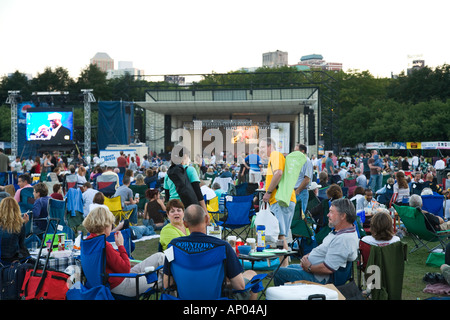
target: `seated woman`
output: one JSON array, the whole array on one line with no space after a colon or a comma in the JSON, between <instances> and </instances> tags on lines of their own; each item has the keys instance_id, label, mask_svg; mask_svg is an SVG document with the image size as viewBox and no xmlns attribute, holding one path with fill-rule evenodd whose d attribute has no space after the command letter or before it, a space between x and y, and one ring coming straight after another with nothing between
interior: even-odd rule
<instances>
[{"instance_id":1,"label":"seated woman","mask_svg":"<svg viewBox=\"0 0 450 320\"><path fill-rule=\"evenodd\" d=\"M11 197L5 197L0 204L0 230L1 246L0 250L2 255L0 259L2 263L11 263L16 260L22 260L28 257L29 253L25 244L25 225L29 220L29 216L25 213L22 218L20 208L16 200Z\"/></svg>"},{"instance_id":2,"label":"seated woman","mask_svg":"<svg viewBox=\"0 0 450 320\"><path fill-rule=\"evenodd\" d=\"M394 195L395 203L398 205L408 205L407 203L403 203L403 199L409 199L410 193L410 191L409 186L404 173L403 171L398 171L396 174L396 182L394 185Z\"/></svg>"},{"instance_id":3,"label":"seated woman","mask_svg":"<svg viewBox=\"0 0 450 320\"><path fill-rule=\"evenodd\" d=\"M162 248L162 250L166 250L168 245L172 239L183 236L191 235L189 229L184 226L184 220L183 222L184 214L184 206L182 202L178 199L172 199L167 203L166 210L170 222L161 230L160 237L160 241Z\"/></svg>"},{"instance_id":4,"label":"seated woman","mask_svg":"<svg viewBox=\"0 0 450 320\"><path fill-rule=\"evenodd\" d=\"M89 211L91 211L98 207L103 207L109 210L109 208L105 205L104 204L104 199L105 197L103 193L101 192L97 192L94 196L92 203L89 206Z\"/></svg>"},{"instance_id":5,"label":"seated woman","mask_svg":"<svg viewBox=\"0 0 450 320\"><path fill-rule=\"evenodd\" d=\"M376 213L372 216L370 224L370 231L371 235L365 236L360 240L370 245L380 246L384 246L389 245L395 242L400 241L399 237L395 235L393 227L393 220L389 213L387 209L377 209Z\"/></svg>"},{"instance_id":6,"label":"seated woman","mask_svg":"<svg viewBox=\"0 0 450 320\"><path fill-rule=\"evenodd\" d=\"M118 249L116 251L110 242L106 242L106 273L140 273L145 272L145 268L150 267L157 268L164 263L165 254L159 252L150 256L135 266L131 267L130 261L124 245L124 238L119 230L114 235L116 244ZM102 207L97 207L89 213L83 222L83 225L90 234L87 239L102 235L107 237L111 234L112 228L115 218L111 212ZM112 293L132 297L136 296L136 280L132 278L109 277L108 280ZM139 293L145 292L153 284L148 284L145 277L139 277ZM162 284L162 278L158 281Z\"/></svg>"},{"instance_id":7,"label":"seated woman","mask_svg":"<svg viewBox=\"0 0 450 320\"><path fill-rule=\"evenodd\" d=\"M87 182L86 177L86 169L84 167L80 166L77 171L77 188L79 188L81 187Z\"/></svg>"},{"instance_id":8,"label":"seated woman","mask_svg":"<svg viewBox=\"0 0 450 320\"><path fill-rule=\"evenodd\" d=\"M143 225L151 225L156 230L161 230L166 223L165 216L162 211L166 211L166 207L160 196L160 193L158 189L147 189L145 195L148 200L144 207L144 212Z\"/></svg>"},{"instance_id":9,"label":"seated woman","mask_svg":"<svg viewBox=\"0 0 450 320\"><path fill-rule=\"evenodd\" d=\"M63 191L62 189L62 185L58 183L53 185L53 193L49 196L54 199L63 201L64 199Z\"/></svg>"}]
</instances>

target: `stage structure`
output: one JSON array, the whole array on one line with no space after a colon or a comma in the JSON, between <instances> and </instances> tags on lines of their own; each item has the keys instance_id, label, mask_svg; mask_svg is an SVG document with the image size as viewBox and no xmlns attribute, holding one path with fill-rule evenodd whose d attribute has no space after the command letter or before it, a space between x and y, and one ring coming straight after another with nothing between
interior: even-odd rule
<instances>
[{"instance_id":1,"label":"stage structure","mask_svg":"<svg viewBox=\"0 0 450 320\"><path fill-rule=\"evenodd\" d=\"M97 101L92 93L93 89L82 89L81 91L83 95L84 109L84 151L85 155L90 155L91 153L91 103Z\"/></svg>"},{"instance_id":2,"label":"stage structure","mask_svg":"<svg viewBox=\"0 0 450 320\"><path fill-rule=\"evenodd\" d=\"M8 91L8 97L6 101L7 104L10 104L11 108L11 155L15 157L17 156L18 152L18 148L17 144L18 140L18 134L17 128L18 124L17 119L17 110L18 100L20 97L20 91L16 90L14 91Z\"/></svg>"},{"instance_id":3,"label":"stage structure","mask_svg":"<svg viewBox=\"0 0 450 320\"><path fill-rule=\"evenodd\" d=\"M178 75L184 79L186 84L168 84L165 77L158 81L158 76L146 76L146 80L152 81L151 89L146 90L145 101L135 103L146 110L146 142L150 149L159 152L170 152L175 143L170 139L174 130L184 128L192 133L203 134L210 128L219 128L225 137L225 131L230 128L236 130L239 126L244 131L250 128L267 128L273 124L287 129L290 133L286 135L289 145L286 147L292 151L296 143L302 143L308 146L311 154L318 154L319 150L339 149L336 132L339 88L338 90L338 80L330 73L318 70L316 71L235 73L202 75Z\"/></svg>"},{"instance_id":4,"label":"stage structure","mask_svg":"<svg viewBox=\"0 0 450 320\"><path fill-rule=\"evenodd\" d=\"M29 144L41 144L41 147L53 148L56 147L66 148L70 145L74 144L75 139L73 130L74 126L73 121L73 109L64 107L55 106L54 97L60 96L65 105L69 92L65 91L43 92L32 92L32 103L20 102L23 99L18 90L8 91L8 97L6 101L11 107L11 156L23 156L23 154L19 154L19 138L25 141L24 147ZM35 120L39 121L48 120L47 116L54 112L60 113L61 121L65 119L70 122L70 137L68 132L64 140L53 142L53 139L41 139L36 137L36 125L42 125L42 121L36 124ZM84 105L84 151L88 156L91 152L91 103L96 101L91 89L81 89L83 97ZM20 125L25 126L23 131L20 138L18 129ZM18 109L21 113L21 118L19 121ZM26 114L27 119L26 120L24 114Z\"/></svg>"}]
</instances>

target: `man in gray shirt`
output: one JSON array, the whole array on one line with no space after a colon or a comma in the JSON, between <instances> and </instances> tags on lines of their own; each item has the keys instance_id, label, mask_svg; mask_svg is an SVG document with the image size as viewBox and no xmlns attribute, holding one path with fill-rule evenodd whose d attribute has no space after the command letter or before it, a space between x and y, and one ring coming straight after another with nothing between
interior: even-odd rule
<instances>
[{"instance_id":1,"label":"man in gray shirt","mask_svg":"<svg viewBox=\"0 0 450 320\"><path fill-rule=\"evenodd\" d=\"M343 198L332 201L328 216L329 220L329 226L333 230L324 238L323 243L316 247L308 254L303 256L300 264L289 265L288 267L279 269L274 278L274 284L278 286L288 282L294 282L300 280L305 280L323 284L327 282L331 274L335 272L341 267L345 267L349 261L353 261L357 258L359 243L359 239L354 224L356 217L356 211L354 206L349 199Z\"/></svg>"},{"instance_id":2,"label":"man in gray shirt","mask_svg":"<svg viewBox=\"0 0 450 320\"><path fill-rule=\"evenodd\" d=\"M138 220L137 211L137 204L139 200L133 199L133 193L131 189L129 188L130 182L130 177L128 176L123 176L122 186L118 187L116 190L115 195L114 193L113 197L121 196L122 207L123 211L128 211L132 210L132 212L129 218L129 221L133 224L137 224Z\"/></svg>"}]
</instances>

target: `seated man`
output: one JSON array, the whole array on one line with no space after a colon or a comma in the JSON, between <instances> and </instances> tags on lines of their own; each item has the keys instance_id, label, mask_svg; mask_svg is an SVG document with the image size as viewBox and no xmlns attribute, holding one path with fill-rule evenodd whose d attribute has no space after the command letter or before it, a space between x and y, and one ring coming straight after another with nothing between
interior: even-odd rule
<instances>
[{"instance_id":1,"label":"seated man","mask_svg":"<svg viewBox=\"0 0 450 320\"><path fill-rule=\"evenodd\" d=\"M334 228L334 230L328 234L320 245L316 247L308 254L303 256L299 265L291 265L287 267L279 269L274 278L274 284L277 286L290 282L305 280L323 284L327 283L331 275L341 267L346 266L348 261L353 261L357 258L359 242L357 232L353 224L356 218L356 213L355 208L349 199L344 198L332 201L328 216L330 228Z\"/></svg>"},{"instance_id":2,"label":"seated man","mask_svg":"<svg viewBox=\"0 0 450 320\"><path fill-rule=\"evenodd\" d=\"M81 186L83 205L83 216L85 217L89 214L90 210L90 206L93 202L94 197L98 190L93 189L90 183L91 182L86 182Z\"/></svg>"},{"instance_id":3,"label":"seated man","mask_svg":"<svg viewBox=\"0 0 450 320\"><path fill-rule=\"evenodd\" d=\"M29 174L25 173L26 174L23 174L18 177L18 181L17 183L19 187L14 196L14 198L19 204L20 200L20 194L22 189L25 188L32 187L31 184L31 177Z\"/></svg>"},{"instance_id":4,"label":"seated man","mask_svg":"<svg viewBox=\"0 0 450 320\"><path fill-rule=\"evenodd\" d=\"M129 186L131 182L129 176L124 176L122 181L123 185L116 189L116 191L113 197L121 196L122 206L122 210L124 211L128 211L132 210L132 212L129 218L130 222L134 224L137 224L138 220L137 211L137 203L140 201L137 199L133 199L133 193Z\"/></svg>"},{"instance_id":5,"label":"seated man","mask_svg":"<svg viewBox=\"0 0 450 320\"><path fill-rule=\"evenodd\" d=\"M34 188L33 195L35 199L33 206L32 212L33 218L33 233L40 235L45 232L47 226L48 208L48 200L51 198L48 194L48 188L44 183L40 182L33 186Z\"/></svg>"},{"instance_id":6,"label":"seated man","mask_svg":"<svg viewBox=\"0 0 450 320\"><path fill-rule=\"evenodd\" d=\"M373 198L373 191L369 188L368 187L365 191L364 197L357 200L356 209L357 211L364 210L367 208L368 208L372 209L374 206L378 206L380 204L375 200Z\"/></svg>"},{"instance_id":7,"label":"seated man","mask_svg":"<svg viewBox=\"0 0 450 320\"><path fill-rule=\"evenodd\" d=\"M188 207L185 211L184 218L184 224L190 231L190 235L173 239L170 244L177 246L180 244L185 248L191 248L195 249L200 246L195 246L196 243L207 244L211 246L225 245L226 249L226 264L225 268L227 278L233 289L240 290L244 290L246 283L257 274L252 270L248 270L243 273L243 268L236 254L228 242L206 234L206 230L210 220L208 215L201 206L193 204ZM173 279L169 279L170 267L167 257L164 265L163 278L164 288L169 288L169 283L173 283ZM239 293L241 301L243 299L256 300L258 294L251 292L245 292L243 293ZM234 296L229 298L235 299L238 297ZM186 244L190 245L182 245Z\"/></svg>"},{"instance_id":8,"label":"seated man","mask_svg":"<svg viewBox=\"0 0 450 320\"><path fill-rule=\"evenodd\" d=\"M415 194L410 196L409 202L409 206L417 208L424 214L425 218L425 224L428 230L433 231L431 232L449 230L450 228L450 221L446 222L439 216L433 214L426 211L422 209L423 202L421 196Z\"/></svg>"},{"instance_id":9,"label":"seated man","mask_svg":"<svg viewBox=\"0 0 450 320\"><path fill-rule=\"evenodd\" d=\"M446 190L443 190L443 189L440 185L436 183L436 179L434 179L434 177L432 173L428 173L427 175L426 173L426 180L423 184L423 189L428 188L429 188L434 192L439 193L437 194L444 195L446 194L450 191Z\"/></svg>"}]
</instances>

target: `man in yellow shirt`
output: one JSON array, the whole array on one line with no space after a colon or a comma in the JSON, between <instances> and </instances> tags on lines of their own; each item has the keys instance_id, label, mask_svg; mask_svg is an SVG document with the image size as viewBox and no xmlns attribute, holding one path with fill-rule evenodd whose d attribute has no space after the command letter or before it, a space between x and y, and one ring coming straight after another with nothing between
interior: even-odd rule
<instances>
[{"instance_id":1,"label":"man in yellow shirt","mask_svg":"<svg viewBox=\"0 0 450 320\"><path fill-rule=\"evenodd\" d=\"M283 240L283 248L288 250L288 245L286 240L291 224L294 213L296 201L296 196L293 188L290 201L290 205L287 207L280 206L275 197L278 185L281 179L284 170L285 162L285 156L276 150L276 142L270 138L265 138L260 140L260 156L264 159L269 159L266 176L265 187L266 192L263 197L263 201L269 203L271 212L275 215L279 222L280 229L279 240ZM282 266L283 267L287 266L290 262L286 258Z\"/></svg>"}]
</instances>

